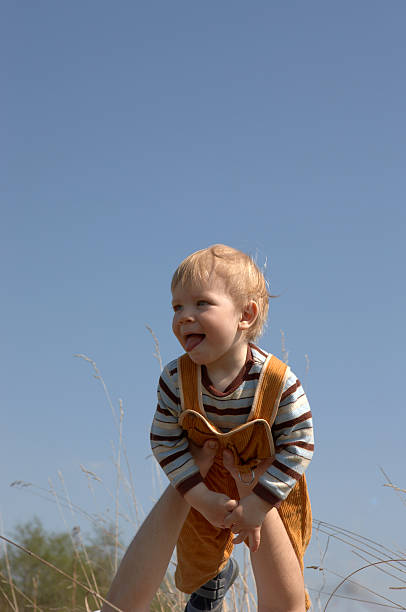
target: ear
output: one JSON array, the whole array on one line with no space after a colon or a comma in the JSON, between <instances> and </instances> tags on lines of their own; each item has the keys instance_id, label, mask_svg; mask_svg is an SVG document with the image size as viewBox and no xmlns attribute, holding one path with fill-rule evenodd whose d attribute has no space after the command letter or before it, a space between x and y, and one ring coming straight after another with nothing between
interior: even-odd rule
<instances>
[{"instance_id":1,"label":"ear","mask_svg":"<svg viewBox=\"0 0 406 612\"><path fill-rule=\"evenodd\" d=\"M251 301L247 303L244 307L242 311L240 320L239 325L239 329L243 330L247 330L253 325L256 320L258 316L258 306L255 301L251 300Z\"/></svg>"}]
</instances>

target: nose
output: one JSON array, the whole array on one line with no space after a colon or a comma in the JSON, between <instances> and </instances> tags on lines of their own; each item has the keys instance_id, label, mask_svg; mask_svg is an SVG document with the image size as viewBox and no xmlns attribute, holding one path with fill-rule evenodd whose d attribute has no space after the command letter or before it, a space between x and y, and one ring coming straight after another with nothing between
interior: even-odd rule
<instances>
[{"instance_id":1,"label":"nose","mask_svg":"<svg viewBox=\"0 0 406 612\"><path fill-rule=\"evenodd\" d=\"M191 310L186 308L183 308L182 312L181 312L178 320L179 324L183 324L187 322L190 322L194 320L194 318L193 314Z\"/></svg>"}]
</instances>

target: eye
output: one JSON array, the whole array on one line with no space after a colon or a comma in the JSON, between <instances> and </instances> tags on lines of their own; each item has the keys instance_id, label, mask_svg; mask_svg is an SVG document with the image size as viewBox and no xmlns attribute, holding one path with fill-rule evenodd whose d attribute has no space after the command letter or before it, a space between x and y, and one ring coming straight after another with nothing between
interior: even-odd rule
<instances>
[{"instance_id":1,"label":"eye","mask_svg":"<svg viewBox=\"0 0 406 612\"><path fill-rule=\"evenodd\" d=\"M173 304L173 311L176 312L180 311L182 307L180 304Z\"/></svg>"},{"instance_id":2,"label":"eye","mask_svg":"<svg viewBox=\"0 0 406 612\"><path fill-rule=\"evenodd\" d=\"M206 300L198 300L197 305L200 306L205 306L209 304L210 303Z\"/></svg>"}]
</instances>

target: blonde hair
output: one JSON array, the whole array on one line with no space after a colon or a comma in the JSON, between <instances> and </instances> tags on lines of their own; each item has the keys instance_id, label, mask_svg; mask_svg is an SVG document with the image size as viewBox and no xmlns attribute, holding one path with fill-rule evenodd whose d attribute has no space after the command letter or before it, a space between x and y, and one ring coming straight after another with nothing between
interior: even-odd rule
<instances>
[{"instance_id":1,"label":"blonde hair","mask_svg":"<svg viewBox=\"0 0 406 612\"><path fill-rule=\"evenodd\" d=\"M252 326L247 330L246 335L248 341L254 340L261 335L267 318L269 306L269 294L265 277L253 259L248 255L234 248L221 244L216 244L204 249L200 250L193 253L183 260L176 270L172 278L171 287L172 292L178 284L182 287L208 281L214 272L225 280L227 288L231 296L242 309L251 301L255 301L258 307L258 315Z\"/></svg>"}]
</instances>

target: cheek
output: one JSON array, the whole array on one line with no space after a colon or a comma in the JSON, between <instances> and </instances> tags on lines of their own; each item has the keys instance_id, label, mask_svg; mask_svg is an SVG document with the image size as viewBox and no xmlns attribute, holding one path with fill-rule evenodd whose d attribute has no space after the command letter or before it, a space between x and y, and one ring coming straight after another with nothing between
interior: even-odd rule
<instances>
[{"instance_id":1,"label":"cheek","mask_svg":"<svg viewBox=\"0 0 406 612\"><path fill-rule=\"evenodd\" d=\"M172 329L173 333L177 336L177 326L178 324L176 314L175 314L172 321Z\"/></svg>"}]
</instances>

